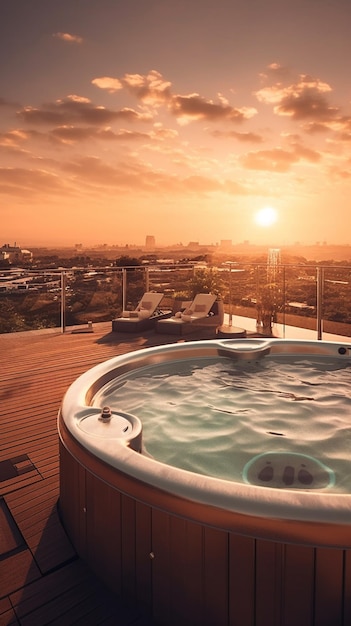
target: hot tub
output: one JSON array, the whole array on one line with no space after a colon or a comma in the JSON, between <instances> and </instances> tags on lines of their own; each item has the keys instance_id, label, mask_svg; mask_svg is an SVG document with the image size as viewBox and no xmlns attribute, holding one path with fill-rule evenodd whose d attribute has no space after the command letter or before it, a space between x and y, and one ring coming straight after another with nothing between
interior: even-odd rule
<instances>
[{"instance_id":1,"label":"hot tub","mask_svg":"<svg viewBox=\"0 0 351 626\"><path fill-rule=\"evenodd\" d=\"M246 339L181 343L142 350L109 360L83 374L66 392L59 416L60 454L60 513L66 529L79 554L116 593L143 606L158 624L287 626L351 624L351 426L351 345L326 342ZM212 431L213 439L221 444L214 454L208 435Z\"/></svg>"}]
</instances>

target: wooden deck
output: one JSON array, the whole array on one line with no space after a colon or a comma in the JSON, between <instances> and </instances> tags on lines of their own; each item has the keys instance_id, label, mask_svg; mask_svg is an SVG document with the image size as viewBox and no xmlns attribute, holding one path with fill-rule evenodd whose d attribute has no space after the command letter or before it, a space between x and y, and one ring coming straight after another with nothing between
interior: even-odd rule
<instances>
[{"instance_id":1,"label":"wooden deck","mask_svg":"<svg viewBox=\"0 0 351 626\"><path fill-rule=\"evenodd\" d=\"M150 331L141 336L112 333L110 323L95 324L93 333L73 333L68 330L62 335L59 328L0 335L0 593L0 625L42 626L47 624L60 625L80 624L96 626L100 624L150 626L153 622L136 607L127 605L109 592L95 577L76 554L60 522L57 510L59 491L59 473L57 415L62 398L69 385L85 370L107 359L132 350L177 341L177 338L160 335Z\"/></svg>"}]
</instances>

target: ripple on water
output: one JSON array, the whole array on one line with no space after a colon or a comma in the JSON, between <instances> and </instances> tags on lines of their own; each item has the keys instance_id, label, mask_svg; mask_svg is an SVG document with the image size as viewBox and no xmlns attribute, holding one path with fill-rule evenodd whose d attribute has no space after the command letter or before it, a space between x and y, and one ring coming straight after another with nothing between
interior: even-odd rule
<instances>
[{"instance_id":1,"label":"ripple on water","mask_svg":"<svg viewBox=\"0 0 351 626\"><path fill-rule=\"evenodd\" d=\"M351 449L351 411L350 368L347 363L331 359L318 360L267 357L257 364L243 365L224 357L206 358L177 361L140 368L116 378L96 395L94 403L100 405L101 401L116 410L122 410L137 415L143 423L143 440L148 453L163 462L181 468L230 480L241 480L243 466L257 453L287 451L311 455L331 465L336 475L335 491L351 491L351 472L348 468Z\"/></svg>"}]
</instances>

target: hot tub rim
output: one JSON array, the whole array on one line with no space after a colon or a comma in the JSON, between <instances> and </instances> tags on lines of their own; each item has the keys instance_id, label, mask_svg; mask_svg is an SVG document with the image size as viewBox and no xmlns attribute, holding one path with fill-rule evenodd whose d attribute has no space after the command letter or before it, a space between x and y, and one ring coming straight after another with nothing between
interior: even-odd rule
<instances>
[{"instance_id":1,"label":"hot tub rim","mask_svg":"<svg viewBox=\"0 0 351 626\"><path fill-rule=\"evenodd\" d=\"M70 436L91 453L115 470L162 491L168 491L174 495L206 505L246 515L306 523L319 523L351 526L351 494L343 494L285 489L273 489L268 487L251 485L202 475L170 466L131 450L125 442L115 440L108 448L114 447L113 454L105 450L103 454L97 442L78 431L74 416L80 410L89 402L98 388L124 366L134 366L147 360L149 365L154 359L164 358L164 353L182 355L191 353L194 349L198 354L199 346L205 348L206 353L214 354L227 343L233 345L233 340L190 342L184 344L168 344L151 348L145 348L112 358L90 369L74 381L64 396L59 414L59 431L61 439L66 446ZM347 347L347 356L340 359L349 358L350 345L337 342L317 342L310 340L298 341L273 339L262 342L277 351L287 354L293 345L298 348L298 354L311 355L311 351L320 354L334 355L342 345ZM251 339L237 339L234 343L240 345L243 341L246 349ZM66 426L65 443L62 437L62 425Z\"/></svg>"}]
</instances>

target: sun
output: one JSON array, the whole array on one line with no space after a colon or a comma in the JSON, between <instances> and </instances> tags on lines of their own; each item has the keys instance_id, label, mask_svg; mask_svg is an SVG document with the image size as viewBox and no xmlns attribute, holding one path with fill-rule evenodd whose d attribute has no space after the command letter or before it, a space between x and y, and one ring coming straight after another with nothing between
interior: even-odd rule
<instances>
[{"instance_id":1,"label":"sun","mask_svg":"<svg viewBox=\"0 0 351 626\"><path fill-rule=\"evenodd\" d=\"M255 218L256 223L260 226L264 227L268 227L273 225L277 220L277 212L274 208L270 207L266 207L261 209L256 213Z\"/></svg>"}]
</instances>

